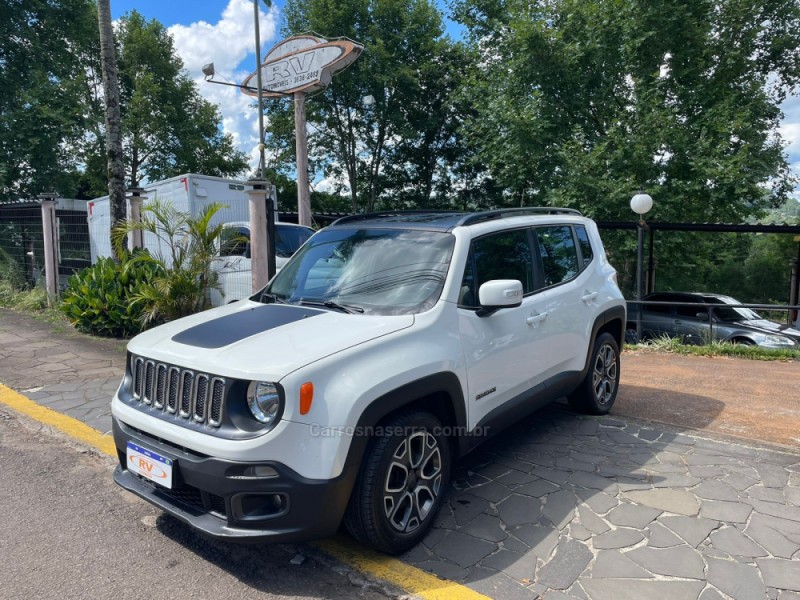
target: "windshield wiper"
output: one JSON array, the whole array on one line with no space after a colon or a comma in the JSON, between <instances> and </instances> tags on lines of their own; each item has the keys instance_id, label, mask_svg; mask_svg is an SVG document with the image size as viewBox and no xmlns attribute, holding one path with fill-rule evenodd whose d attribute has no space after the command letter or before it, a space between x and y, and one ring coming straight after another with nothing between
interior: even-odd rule
<instances>
[{"instance_id":1,"label":"windshield wiper","mask_svg":"<svg viewBox=\"0 0 800 600\"><path fill-rule=\"evenodd\" d=\"M358 313L364 313L364 309L362 307L354 305L346 305L337 303L332 301L312 300L303 299L301 298L298 303L305 306L318 306L338 310L349 314Z\"/></svg>"},{"instance_id":2,"label":"windshield wiper","mask_svg":"<svg viewBox=\"0 0 800 600\"><path fill-rule=\"evenodd\" d=\"M268 303L272 303L287 304L287 302L276 295L267 292L263 292L259 297L259 301L266 304Z\"/></svg>"}]
</instances>

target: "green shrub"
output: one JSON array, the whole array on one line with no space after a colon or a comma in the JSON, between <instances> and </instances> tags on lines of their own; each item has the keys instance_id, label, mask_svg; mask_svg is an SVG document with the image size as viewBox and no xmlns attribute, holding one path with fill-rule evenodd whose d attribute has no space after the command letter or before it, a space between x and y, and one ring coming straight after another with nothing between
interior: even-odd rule
<instances>
[{"instance_id":1,"label":"green shrub","mask_svg":"<svg viewBox=\"0 0 800 600\"><path fill-rule=\"evenodd\" d=\"M138 333L144 328L143 304L135 298L142 289L150 287L155 278L163 274L161 267L150 262L135 261L127 259L118 264L111 258L100 258L96 264L70 277L62 298L61 309L73 325L81 331L103 336L120 337L129 337Z\"/></svg>"}]
</instances>

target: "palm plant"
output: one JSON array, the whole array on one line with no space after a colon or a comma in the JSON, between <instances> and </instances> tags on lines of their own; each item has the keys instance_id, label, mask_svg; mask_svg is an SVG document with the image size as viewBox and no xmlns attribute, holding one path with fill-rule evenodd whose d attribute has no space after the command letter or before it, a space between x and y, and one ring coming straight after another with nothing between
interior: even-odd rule
<instances>
[{"instance_id":1,"label":"palm plant","mask_svg":"<svg viewBox=\"0 0 800 600\"><path fill-rule=\"evenodd\" d=\"M173 320L210 307L209 293L211 289L220 289L218 274L211 267L223 228L223 224L211 225L214 215L226 206L215 202L204 207L196 217L177 210L172 204L156 199L143 207L141 221L127 220L113 229L112 236L118 254L123 251L126 236L135 231L149 232L159 240L159 249L134 254L128 264L147 262L159 265L163 270L148 284L143 286L133 298L145 308L142 315L143 324Z\"/></svg>"}]
</instances>

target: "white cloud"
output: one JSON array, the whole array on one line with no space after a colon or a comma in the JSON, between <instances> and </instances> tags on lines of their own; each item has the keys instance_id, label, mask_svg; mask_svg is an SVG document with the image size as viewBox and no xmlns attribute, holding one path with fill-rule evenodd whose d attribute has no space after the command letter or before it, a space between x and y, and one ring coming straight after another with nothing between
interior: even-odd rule
<instances>
[{"instance_id":1,"label":"white cloud","mask_svg":"<svg viewBox=\"0 0 800 600\"><path fill-rule=\"evenodd\" d=\"M243 94L237 88L205 82L201 70L204 64L214 62L217 80L240 84L250 72L255 70L255 44L252 0L230 0L218 21L212 24L204 21L195 22L188 25L176 24L168 28L174 39L176 49L191 77L196 81L200 93L209 101L219 106L223 119L223 129L232 135L238 147L250 157L251 166L256 167L258 160L258 129L257 112L252 98ZM262 56L275 44L279 11L274 5L267 13L259 8L259 16Z\"/></svg>"}]
</instances>

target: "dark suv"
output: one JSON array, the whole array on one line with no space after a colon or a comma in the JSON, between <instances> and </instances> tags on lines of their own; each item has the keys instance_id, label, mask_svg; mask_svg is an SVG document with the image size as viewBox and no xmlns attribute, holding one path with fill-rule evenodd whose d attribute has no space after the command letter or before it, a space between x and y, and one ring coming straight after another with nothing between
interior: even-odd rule
<instances>
[{"instance_id":1,"label":"dark suv","mask_svg":"<svg viewBox=\"0 0 800 600\"><path fill-rule=\"evenodd\" d=\"M741 306L740 302L728 296L707 293L655 292L643 298L644 301L665 302L676 304L646 305L629 304L627 331L635 331L637 314L642 310L642 339L649 339L665 336L681 338L686 344L706 344L712 340L758 346L775 349L792 349L800 347L800 332L788 325L776 323L765 319L752 310ZM694 303L690 307L684 303ZM713 314L708 313L711 307Z\"/></svg>"}]
</instances>

